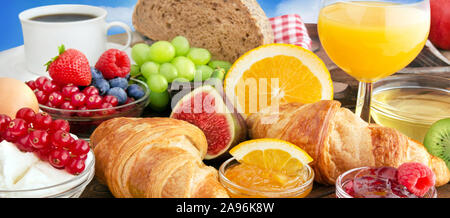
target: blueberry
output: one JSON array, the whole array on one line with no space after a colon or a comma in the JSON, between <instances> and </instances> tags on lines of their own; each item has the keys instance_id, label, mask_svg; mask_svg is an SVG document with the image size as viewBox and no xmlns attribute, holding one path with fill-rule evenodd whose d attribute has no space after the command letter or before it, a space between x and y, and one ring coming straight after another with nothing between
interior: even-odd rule
<instances>
[{"instance_id":1,"label":"blueberry","mask_svg":"<svg viewBox=\"0 0 450 218\"><path fill-rule=\"evenodd\" d=\"M94 80L99 79L103 79L103 77L102 73L95 68L96 67L91 67L91 72L93 81Z\"/></svg>"},{"instance_id":2,"label":"blueberry","mask_svg":"<svg viewBox=\"0 0 450 218\"><path fill-rule=\"evenodd\" d=\"M109 80L110 87L112 88L117 87L121 88L125 90L128 86L128 82L127 79L119 77Z\"/></svg>"},{"instance_id":3,"label":"blueberry","mask_svg":"<svg viewBox=\"0 0 450 218\"><path fill-rule=\"evenodd\" d=\"M124 89L117 87L115 87L108 90L107 95L111 95L116 97L118 99L118 103L119 105L123 104L127 101L128 97L127 94Z\"/></svg>"},{"instance_id":4,"label":"blueberry","mask_svg":"<svg viewBox=\"0 0 450 218\"><path fill-rule=\"evenodd\" d=\"M103 95L107 93L110 88L110 84L104 79L95 79L93 83L94 87L96 87L99 91L100 95Z\"/></svg>"},{"instance_id":5,"label":"blueberry","mask_svg":"<svg viewBox=\"0 0 450 218\"><path fill-rule=\"evenodd\" d=\"M128 86L127 91L128 96L129 96L137 100L138 99L142 98L145 94L143 88L136 84L131 84L133 85Z\"/></svg>"},{"instance_id":6,"label":"blueberry","mask_svg":"<svg viewBox=\"0 0 450 218\"><path fill-rule=\"evenodd\" d=\"M124 78L129 81L131 77L131 74L129 72Z\"/></svg>"}]
</instances>

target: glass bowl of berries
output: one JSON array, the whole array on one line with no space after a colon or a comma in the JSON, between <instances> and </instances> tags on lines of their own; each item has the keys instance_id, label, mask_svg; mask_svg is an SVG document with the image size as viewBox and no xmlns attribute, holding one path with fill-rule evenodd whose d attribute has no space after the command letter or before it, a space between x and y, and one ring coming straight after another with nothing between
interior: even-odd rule
<instances>
[{"instance_id":1,"label":"glass bowl of berries","mask_svg":"<svg viewBox=\"0 0 450 218\"><path fill-rule=\"evenodd\" d=\"M70 84L59 84L46 77L40 77L35 80L26 83L33 89L38 100L40 109L44 112L48 114L54 119L62 119L69 122L72 132L79 137L88 140L93 131L104 121L117 117L140 117L148 104L150 91L146 83L139 80L119 77L110 80L104 79L96 69L92 67L92 83L88 86L77 86ZM99 76L94 76L97 72Z\"/></svg>"},{"instance_id":2,"label":"glass bowl of berries","mask_svg":"<svg viewBox=\"0 0 450 218\"><path fill-rule=\"evenodd\" d=\"M425 165L420 163L409 162L411 163L404 163L397 168L391 167L362 167L349 170L339 176L336 181L336 197L339 198L437 198L437 191L435 187L435 176L432 170Z\"/></svg>"},{"instance_id":3,"label":"glass bowl of berries","mask_svg":"<svg viewBox=\"0 0 450 218\"><path fill-rule=\"evenodd\" d=\"M0 198L12 198L19 197L23 198L66 197L75 198L80 196L86 187L94 177L95 165L95 158L88 142L70 133L70 126L67 120L54 120L47 114L42 112L38 113L29 108L22 108L16 113L15 118L0 114Z\"/></svg>"}]
</instances>

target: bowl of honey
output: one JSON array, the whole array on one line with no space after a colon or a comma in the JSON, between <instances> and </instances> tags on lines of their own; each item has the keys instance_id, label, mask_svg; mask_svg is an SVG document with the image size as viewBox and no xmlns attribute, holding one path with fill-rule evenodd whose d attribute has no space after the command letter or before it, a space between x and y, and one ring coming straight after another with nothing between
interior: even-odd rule
<instances>
[{"instance_id":1,"label":"bowl of honey","mask_svg":"<svg viewBox=\"0 0 450 218\"><path fill-rule=\"evenodd\" d=\"M278 172L258 169L258 167L240 163L233 157L224 162L219 169L219 179L221 183L226 189L231 198L304 198L311 192L314 178L314 171L309 165L305 165L301 171L295 176L289 176L283 175Z\"/></svg>"},{"instance_id":2,"label":"bowl of honey","mask_svg":"<svg viewBox=\"0 0 450 218\"><path fill-rule=\"evenodd\" d=\"M371 107L371 114L374 121L380 125L396 129L404 134L417 141L422 143L427 132L431 125L438 120L450 117L450 79L433 75L421 74L400 74L391 76L374 83Z\"/></svg>"}]
</instances>

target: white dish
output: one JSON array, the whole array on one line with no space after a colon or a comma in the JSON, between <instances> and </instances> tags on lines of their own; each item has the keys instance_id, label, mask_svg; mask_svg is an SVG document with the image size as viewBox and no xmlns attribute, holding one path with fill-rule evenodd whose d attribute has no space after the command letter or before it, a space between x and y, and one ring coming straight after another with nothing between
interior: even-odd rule
<instances>
[{"instance_id":1,"label":"white dish","mask_svg":"<svg viewBox=\"0 0 450 218\"><path fill-rule=\"evenodd\" d=\"M85 170L79 175L75 176L69 174L63 170L54 169L48 162L41 161L35 154L28 152L22 152L9 142L3 141L0 147L0 165L0 180L0 198L42 198L47 197L78 198L83 192L85 188L94 177L95 169L95 156L91 148L85 162L86 166ZM74 139L78 139L76 135L71 134Z\"/></svg>"},{"instance_id":2,"label":"white dish","mask_svg":"<svg viewBox=\"0 0 450 218\"><path fill-rule=\"evenodd\" d=\"M32 73L26 68L24 46L17 47L1 52L0 53L0 77L5 77L14 78L25 82L26 81L33 80L40 76L38 73ZM109 49L114 48L119 49L123 47L123 45L115 43L107 42L107 48ZM125 51L131 59L131 48L127 48ZM95 65L95 63L90 63L91 66ZM56 49L58 48L53 48Z\"/></svg>"}]
</instances>

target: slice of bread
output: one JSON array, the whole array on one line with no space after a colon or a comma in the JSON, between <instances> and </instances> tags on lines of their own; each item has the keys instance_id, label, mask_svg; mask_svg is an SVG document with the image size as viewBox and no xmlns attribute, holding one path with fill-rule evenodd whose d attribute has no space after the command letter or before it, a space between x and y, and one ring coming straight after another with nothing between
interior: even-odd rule
<instances>
[{"instance_id":1,"label":"slice of bread","mask_svg":"<svg viewBox=\"0 0 450 218\"><path fill-rule=\"evenodd\" d=\"M176 36L181 35L186 37L190 41L191 47L199 47L208 49L212 54L214 60L224 60L233 62L246 52L252 49L265 44L273 43L274 38L272 29L269 21L264 12L256 0L138 0L133 13L133 24L136 30L147 37L156 41L161 40L165 40L169 41Z\"/></svg>"}]
</instances>

